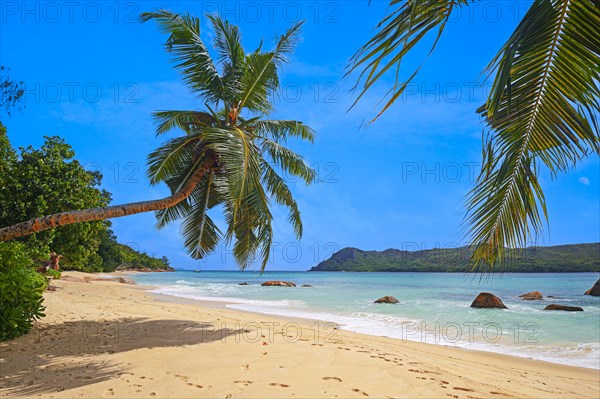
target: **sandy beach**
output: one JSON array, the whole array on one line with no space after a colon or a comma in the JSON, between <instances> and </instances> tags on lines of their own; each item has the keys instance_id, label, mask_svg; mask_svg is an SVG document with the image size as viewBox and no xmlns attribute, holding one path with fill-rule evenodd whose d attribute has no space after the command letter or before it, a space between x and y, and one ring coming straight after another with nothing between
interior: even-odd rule
<instances>
[{"instance_id":1,"label":"sandy beach","mask_svg":"<svg viewBox=\"0 0 600 399\"><path fill-rule=\"evenodd\" d=\"M428 398L595 398L600 397L600 371L573 367L515 357L365 335L335 329L333 324L234 311L216 303L200 303L152 294L144 287L109 281L83 281L91 275L65 271L63 279L51 282L57 289L45 293L46 317L38 322L30 334L0 345L0 397L90 397L205 397L228 398L238 397L361 398L413 397Z\"/></svg>"}]
</instances>

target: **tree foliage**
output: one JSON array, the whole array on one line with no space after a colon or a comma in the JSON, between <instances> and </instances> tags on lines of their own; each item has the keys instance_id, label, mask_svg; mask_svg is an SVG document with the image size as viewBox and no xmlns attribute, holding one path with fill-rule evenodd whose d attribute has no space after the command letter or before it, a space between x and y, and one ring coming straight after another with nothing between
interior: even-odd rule
<instances>
[{"instance_id":1,"label":"tree foliage","mask_svg":"<svg viewBox=\"0 0 600 399\"><path fill-rule=\"evenodd\" d=\"M31 258L24 244L15 242L5 243L0 243L0 342L17 337L29 331L34 321L45 316L42 294L46 287L46 278L35 271Z\"/></svg>"},{"instance_id":2,"label":"tree foliage","mask_svg":"<svg viewBox=\"0 0 600 399\"><path fill-rule=\"evenodd\" d=\"M98 172L88 171L76 159L72 147L59 137L46 137L44 143L39 150L32 147L23 148L17 153L11 145L4 126L0 123L0 227L47 214L92 207L107 206L111 198L110 193L100 188L102 176ZM127 246L118 243L107 221L96 221L66 226L34 234L19 240L24 243L30 256L39 261L48 260L50 252L55 252L63 256L61 268L92 272L114 270L124 264L132 264L132 268L141 267L151 269L165 268L164 262L146 254L140 253Z\"/></svg>"},{"instance_id":3,"label":"tree foliage","mask_svg":"<svg viewBox=\"0 0 600 399\"><path fill-rule=\"evenodd\" d=\"M268 260L273 236L270 203L274 202L289 209L289 221L299 239L302 233L302 224L298 207L288 186L278 172L282 170L309 183L313 180L315 174L302 157L285 146L287 140L294 137L313 142L314 131L297 120L271 120L266 117L274 108L271 99L279 87L279 70L287 60L298 38L301 23L295 24L284 34L277 38L273 50L265 51L261 45L249 54L243 50L239 28L216 16L208 17L215 33L213 47L217 58L213 59L201 37L199 18L188 15L179 15L166 10L154 12L142 14L142 21L155 20L163 31L169 35L165 46L190 89L204 105L204 111L180 110L156 112L157 134L161 135L173 129L180 129L185 135L169 140L149 156L149 173L151 184L165 182L174 194L200 168L209 164L208 170L189 197L172 207L157 212L158 228L177 220L182 221L182 232L185 248L192 257L200 258L211 252L222 239L233 244L234 257L242 269L246 268L257 254L263 270ZM217 207L224 212L227 228L222 232L208 213Z\"/></svg>"},{"instance_id":4,"label":"tree foliage","mask_svg":"<svg viewBox=\"0 0 600 399\"><path fill-rule=\"evenodd\" d=\"M528 235L540 232L548 218L545 198L538 178L541 165L554 177L575 167L579 161L591 154L600 154L600 131L597 119L600 115L600 29L593 28L600 26L600 5L587 0L567 1L537 1L532 6L508 41L490 64L488 71L496 73L489 99L479 110L487 123L489 134L485 137L481 175L467 200L469 233L474 246L474 266L482 268L491 267L511 255L503 249L520 246L528 240Z\"/></svg>"},{"instance_id":5,"label":"tree foliage","mask_svg":"<svg viewBox=\"0 0 600 399\"><path fill-rule=\"evenodd\" d=\"M472 267L490 271L512 256L506 249L524 246L533 235L540 233L548 219L544 194L538 179L541 165L554 176L572 168L583 158L600 152L600 132L598 122L600 114L600 29L600 5L597 0L535 0L515 31L490 64L486 72L495 77L487 102L478 110L485 122L482 169L478 181L467 197L467 233L473 246ZM436 34L431 51L435 48L453 11L472 4L474 0L391 0L389 14L378 25L374 36L350 59L349 72L360 71L356 86L359 92L356 102L384 75L395 72L396 80L387 94L385 104L378 116L384 112L397 100L421 68L413 69L405 81L399 81L400 67L405 56L430 33Z\"/></svg>"},{"instance_id":6,"label":"tree foliage","mask_svg":"<svg viewBox=\"0 0 600 399\"><path fill-rule=\"evenodd\" d=\"M11 114L11 109L21 110L21 105L24 100L25 89L25 85L23 81L16 81L11 78L9 74L11 69L4 66L0 66L0 110L4 110L9 117Z\"/></svg>"},{"instance_id":7,"label":"tree foliage","mask_svg":"<svg viewBox=\"0 0 600 399\"><path fill-rule=\"evenodd\" d=\"M286 147L287 140L291 138L313 141L314 131L301 122L293 120L271 120L266 117L274 109L271 99L280 87L279 71L286 62L297 41L302 23L296 23L284 34L278 37L272 50L264 51L261 44L254 52L246 53L242 47L239 29L216 16L208 17L216 34L213 43L217 58L213 59L201 37L199 18L188 15L179 15L166 10L141 14L142 21L155 20L168 36L165 47L170 52L187 85L203 104L204 111L160 111L155 113L158 135L177 128L184 136L173 138L149 155L148 172L151 184L166 183L172 194L163 199L53 213L0 228L0 239L5 241L66 225L102 220L157 210L158 228L176 220L181 221L184 244L191 257L200 258L212 251L221 240L233 245L233 254L241 269L247 268L258 254L263 270L268 262L273 237L271 203L289 208L289 220L298 239L302 234L302 223L298 206L288 185L280 175L282 171L300 178L308 184L314 180L314 172L301 156ZM216 207L224 213L227 228L222 232L208 213Z\"/></svg>"},{"instance_id":8,"label":"tree foliage","mask_svg":"<svg viewBox=\"0 0 600 399\"><path fill-rule=\"evenodd\" d=\"M469 261L472 256L472 248L466 246L454 248L439 248L417 251L406 251L395 249L389 249L382 251L365 251L354 248L345 248L335 253L328 259L313 267L311 271L383 272L456 272L465 273L470 270ZM535 273L542 272L552 273L563 272L600 272L600 243L593 244L579 244L545 247L532 247L524 249L506 249L512 252L511 272Z\"/></svg>"},{"instance_id":9,"label":"tree foliage","mask_svg":"<svg viewBox=\"0 0 600 399\"><path fill-rule=\"evenodd\" d=\"M0 190L0 225L6 226L47 214L61 212L66 210L108 205L110 201L110 193L100 189L101 175L97 172L88 171L74 158L74 150L60 137L45 137L45 142L39 150L32 147L21 148L18 157L12 156L3 162L7 172L2 174ZM54 230L41 232L22 239L27 245L33 256L39 259L46 259L52 251L63 255L62 266L71 269L101 271L102 260L97 254L98 246L100 242L100 233L107 229L107 222L100 221L67 226ZM0 133L3 147L0 152L14 154L4 130Z\"/></svg>"},{"instance_id":10,"label":"tree foliage","mask_svg":"<svg viewBox=\"0 0 600 399\"><path fill-rule=\"evenodd\" d=\"M119 269L157 270L172 270L169 259L165 256L158 258L151 256L144 252L140 252L127 245L123 244L117 242L117 238L111 229L108 229L101 233L101 239L98 251L99 256L102 258L102 269L106 272L110 272Z\"/></svg>"}]
</instances>

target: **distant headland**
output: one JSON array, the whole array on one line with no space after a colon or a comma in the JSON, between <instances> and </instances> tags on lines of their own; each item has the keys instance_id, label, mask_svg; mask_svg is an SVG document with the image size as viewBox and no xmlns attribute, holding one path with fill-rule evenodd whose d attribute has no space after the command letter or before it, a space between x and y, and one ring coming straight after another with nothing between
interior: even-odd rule
<instances>
[{"instance_id":1,"label":"distant headland","mask_svg":"<svg viewBox=\"0 0 600 399\"><path fill-rule=\"evenodd\" d=\"M355 248L347 247L335 253L328 259L311 268L309 271L386 272L466 272L470 271L469 263L470 255L470 250L467 246L455 248L439 248L417 251L407 251L395 249L387 249L383 251L366 251ZM505 271L527 273L590 272L600 272L600 243L590 243L541 247L531 247L523 249L515 249L511 263L506 265Z\"/></svg>"}]
</instances>

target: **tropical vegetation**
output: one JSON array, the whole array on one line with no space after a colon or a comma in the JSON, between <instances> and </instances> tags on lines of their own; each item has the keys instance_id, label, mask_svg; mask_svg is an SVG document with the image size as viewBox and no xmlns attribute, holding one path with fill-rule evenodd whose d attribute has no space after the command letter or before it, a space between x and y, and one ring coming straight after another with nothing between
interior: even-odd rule
<instances>
[{"instance_id":1,"label":"tropical vegetation","mask_svg":"<svg viewBox=\"0 0 600 399\"><path fill-rule=\"evenodd\" d=\"M159 228L177 220L181 221L184 245L192 257L199 258L212 251L221 240L233 245L234 257L243 270L257 254L264 269L268 260L273 238L271 200L289 209L289 220L298 238L302 236L302 224L298 207L287 184L278 172L282 170L310 184L315 174L303 158L285 146L287 140L293 137L313 142L314 131L296 120L272 120L267 117L274 109L271 98L279 87L279 71L292 51L302 23L295 24L277 40L273 50L266 51L260 46L248 54L242 47L239 29L214 15L209 18L215 33L213 44L217 58L213 59L201 37L200 18L162 10L141 15L142 21L154 20L168 36L165 48L171 54L186 83L205 110L176 110L155 112L157 135L179 128L183 135L169 140L148 156L148 173L151 184L166 183L172 194L165 199L79 210L84 207L73 207L70 211L32 219L29 215L11 226L0 229L0 240L7 240L71 224L96 221L156 210ZM222 232L209 215L209 211L216 208L224 212L227 228ZM52 209L44 209L45 214L53 213Z\"/></svg>"},{"instance_id":2,"label":"tropical vegetation","mask_svg":"<svg viewBox=\"0 0 600 399\"><path fill-rule=\"evenodd\" d=\"M46 137L43 145L38 150L30 146L22 149L17 153L9 141L5 127L0 122L0 225L8 225L48 214L82 208L107 206L111 197L109 192L99 188L102 177L98 172L86 170L76 158L71 146L58 136ZM49 260L51 251L61 255L60 265L62 270L78 270L88 272L111 271L119 267L157 269L169 269L168 259L159 259L137 251L126 245L118 243L108 221L94 221L67 226L30 235L19 239L25 246L29 258L38 266Z\"/></svg>"},{"instance_id":3,"label":"tropical vegetation","mask_svg":"<svg viewBox=\"0 0 600 399\"><path fill-rule=\"evenodd\" d=\"M539 179L542 167L554 177L570 169L587 156L600 153L600 136L598 123L600 90L598 85L600 81L600 7L595 0L534 0L528 11L506 43L490 63L485 73L493 77L493 84L487 100L478 110L486 125L483 140L483 160L480 175L466 202L467 235L473 247L471 261L474 268L491 271L513 253L505 249L523 246L535 235L541 233L548 218L545 199ZM435 37L430 53L435 49L454 11L478 2L474 0L390 0L390 13L378 24L375 35L357 51L350 61L348 73L360 71L356 85L358 92L357 101L383 76L393 73L396 78L377 117L387 110L403 93L420 68L410 71L407 79L400 81L400 66L405 57L431 32Z\"/></svg>"},{"instance_id":4,"label":"tropical vegetation","mask_svg":"<svg viewBox=\"0 0 600 399\"><path fill-rule=\"evenodd\" d=\"M117 238L111 229L108 229L101 234L100 244L98 250L98 254L102 259L102 272L109 272L117 270L174 271L167 256L158 257L150 256L145 252L141 252L132 248L131 246L117 242Z\"/></svg>"},{"instance_id":5,"label":"tropical vegetation","mask_svg":"<svg viewBox=\"0 0 600 399\"><path fill-rule=\"evenodd\" d=\"M7 242L0 242L0 341L15 338L29 331L34 321L44 316L43 293L47 286L47 278L61 279L61 271L51 269L41 272L47 264L51 251L61 254L60 268L64 270L78 270L88 272L107 272L120 269L157 270L171 270L167 257L155 258L118 242L107 221L97 221L62 227ZM32 147L21 148L19 153L14 150L7 136L5 127L0 122L0 224L6 224L51 212L55 212L89 206L104 206L110 199L110 193L100 189L101 174L87 170L76 160L74 151L64 140L57 136L45 138L45 142L39 150Z\"/></svg>"},{"instance_id":6,"label":"tropical vegetation","mask_svg":"<svg viewBox=\"0 0 600 399\"><path fill-rule=\"evenodd\" d=\"M46 278L35 271L33 263L24 243L11 242L9 243L0 243L0 342L17 337L29 331L35 320L45 316L42 295L47 285Z\"/></svg>"},{"instance_id":7,"label":"tropical vegetation","mask_svg":"<svg viewBox=\"0 0 600 399\"><path fill-rule=\"evenodd\" d=\"M80 208L107 206L110 201L110 193L99 188L101 177L99 173L86 170L75 158L74 150L60 137L46 137L43 145L38 149L31 147L21 148L18 154L11 146L4 127L0 125L0 152L2 152L2 161L0 177L0 225L5 226L45 215ZM107 222L97 221L68 226L63 228L40 232L23 238L33 259L48 259L51 251L64 256L61 262L63 267L81 270L85 268L95 271L101 270L102 260L97 253L101 232L107 229Z\"/></svg>"},{"instance_id":8,"label":"tropical vegetation","mask_svg":"<svg viewBox=\"0 0 600 399\"><path fill-rule=\"evenodd\" d=\"M454 248L436 248L427 250L411 251L392 249L381 251L366 251L355 248L345 248L335 253L328 259L313 267L311 271L382 272L469 272L469 260L472 256L472 248L466 246ZM506 266L508 271L522 273L600 272L600 243L580 244L543 247L531 247L523 249L506 249L511 252L511 263Z\"/></svg>"}]
</instances>

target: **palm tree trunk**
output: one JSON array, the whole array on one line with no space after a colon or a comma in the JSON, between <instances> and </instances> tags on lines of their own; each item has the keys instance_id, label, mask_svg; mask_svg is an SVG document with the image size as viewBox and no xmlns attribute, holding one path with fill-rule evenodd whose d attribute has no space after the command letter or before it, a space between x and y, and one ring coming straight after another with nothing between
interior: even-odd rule
<instances>
[{"instance_id":1,"label":"palm tree trunk","mask_svg":"<svg viewBox=\"0 0 600 399\"><path fill-rule=\"evenodd\" d=\"M41 231L77 223L102 220L120 217L152 211L162 210L173 206L186 199L200 182L208 170L212 167L214 160L210 160L205 163L192 175L184 186L170 196L162 199L156 200L136 202L127 204L64 212L46 216L19 223L8 227L0 228L0 241L6 241L35 233Z\"/></svg>"}]
</instances>

